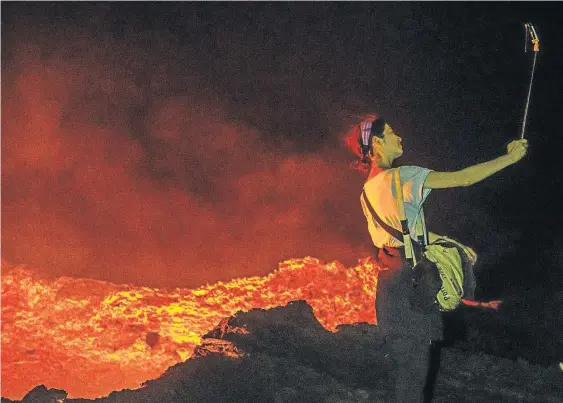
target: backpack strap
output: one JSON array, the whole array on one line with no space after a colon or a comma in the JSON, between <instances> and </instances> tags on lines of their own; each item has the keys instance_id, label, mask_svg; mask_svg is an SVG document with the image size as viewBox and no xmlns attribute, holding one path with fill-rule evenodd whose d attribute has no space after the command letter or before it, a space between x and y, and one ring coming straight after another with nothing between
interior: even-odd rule
<instances>
[{"instance_id":1,"label":"backpack strap","mask_svg":"<svg viewBox=\"0 0 563 403\"><path fill-rule=\"evenodd\" d=\"M423 246L428 246L429 242L428 232L426 227L423 208L421 207L417 220L416 230L416 234L417 238L416 239L417 243Z\"/></svg>"},{"instance_id":2,"label":"backpack strap","mask_svg":"<svg viewBox=\"0 0 563 403\"><path fill-rule=\"evenodd\" d=\"M415 266L417 262L411 238L405 211L404 206L402 187L400 182L400 178L399 169L397 168L393 174L394 185L396 192L398 207L399 218L401 223L402 231L403 241L405 248L405 255L407 262L411 268Z\"/></svg>"},{"instance_id":3,"label":"backpack strap","mask_svg":"<svg viewBox=\"0 0 563 403\"><path fill-rule=\"evenodd\" d=\"M364 187L362 194L363 199L371 214L374 220L378 223L380 227L384 229L387 233L400 242L403 237L402 233L398 230L392 227L383 221L378 215L373 208L367 196L366 192Z\"/></svg>"}]
</instances>

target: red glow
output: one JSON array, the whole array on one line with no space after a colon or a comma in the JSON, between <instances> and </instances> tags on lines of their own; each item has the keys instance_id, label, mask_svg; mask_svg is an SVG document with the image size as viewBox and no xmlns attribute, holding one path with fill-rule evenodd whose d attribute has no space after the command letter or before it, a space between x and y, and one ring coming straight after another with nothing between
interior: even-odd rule
<instances>
[{"instance_id":1,"label":"red glow","mask_svg":"<svg viewBox=\"0 0 563 403\"><path fill-rule=\"evenodd\" d=\"M495 300L486 302L476 301L466 299L462 299L462 303L468 306L475 307L490 309L498 310L503 301L500 300Z\"/></svg>"}]
</instances>

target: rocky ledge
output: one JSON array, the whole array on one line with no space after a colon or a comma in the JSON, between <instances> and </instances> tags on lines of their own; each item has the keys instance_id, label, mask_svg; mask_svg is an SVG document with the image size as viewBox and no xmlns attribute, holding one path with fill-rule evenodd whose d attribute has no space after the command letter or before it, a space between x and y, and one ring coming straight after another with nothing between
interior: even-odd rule
<instances>
[{"instance_id":1,"label":"rocky ledge","mask_svg":"<svg viewBox=\"0 0 563 403\"><path fill-rule=\"evenodd\" d=\"M324 329L316 319L310 306L305 301L294 301L285 306L267 310L259 309L238 313L221 321L216 328L204 336L202 343L195 349L193 358L171 367L159 378L144 383L140 389L115 392L106 397L93 400L69 399L64 391L38 386L25 396L21 403L84 403L88 402L137 403L151 402L232 403L244 402L313 403L392 402L392 363L389 359L386 346L376 326L364 323L340 326L335 334ZM540 366L521 359L512 360L456 348L435 348L435 358L440 358L434 372L435 384L432 402L477 403L481 402L502 403L563 403L563 373L559 365Z\"/></svg>"}]
</instances>

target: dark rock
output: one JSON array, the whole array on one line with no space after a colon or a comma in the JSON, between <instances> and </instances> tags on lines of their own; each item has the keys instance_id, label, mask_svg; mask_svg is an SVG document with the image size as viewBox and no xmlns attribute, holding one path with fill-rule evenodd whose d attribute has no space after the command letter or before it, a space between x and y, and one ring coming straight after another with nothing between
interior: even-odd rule
<instances>
[{"instance_id":1,"label":"dark rock","mask_svg":"<svg viewBox=\"0 0 563 403\"><path fill-rule=\"evenodd\" d=\"M193 353L192 358L198 358L208 356L214 354L236 358L242 357L246 354L231 342L226 340L207 338L202 341L202 343L194 349Z\"/></svg>"},{"instance_id":2,"label":"dark rock","mask_svg":"<svg viewBox=\"0 0 563 403\"><path fill-rule=\"evenodd\" d=\"M285 307L279 307L268 310L254 309L248 312L239 312L207 334L202 338L220 338L230 341L241 350L249 354L262 353L293 360L302 365L320 370L341 381L364 384L375 383L382 377L387 377L392 365L386 357L387 353L383 348L383 340L379 335L376 326L366 324L339 326L337 332L333 333L325 329L314 316L312 309L305 301L293 301Z\"/></svg>"},{"instance_id":3,"label":"dark rock","mask_svg":"<svg viewBox=\"0 0 563 403\"><path fill-rule=\"evenodd\" d=\"M238 313L221 321L216 328L207 334L191 359L170 368L159 378L144 383L142 388L111 393L108 397L94 400L101 403L179 403L183 402L198 403L315 403L387 403L393 400L391 375L393 366L387 354L386 345L378 332L377 326L362 323L339 326L334 334L323 328L314 316L311 307L303 301L296 301L285 306L267 310L259 309ZM481 402L502 403L563 403L563 373L558 364L546 368L524 359L512 360L482 353L447 347L443 349L432 403L477 403ZM31 403L56 401L43 399L52 396L43 385L29 393L23 401ZM82 399L66 399L70 403L85 403L93 401Z\"/></svg>"},{"instance_id":4,"label":"dark rock","mask_svg":"<svg viewBox=\"0 0 563 403\"><path fill-rule=\"evenodd\" d=\"M150 347L152 348L156 347L159 341L160 337L159 333L157 332L148 332L146 335L145 340L146 344Z\"/></svg>"},{"instance_id":5,"label":"dark rock","mask_svg":"<svg viewBox=\"0 0 563 403\"><path fill-rule=\"evenodd\" d=\"M39 385L26 394L22 400L22 403L62 403L66 401L67 396L67 392L63 390L55 389L48 389L43 385Z\"/></svg>"}]
</instances>

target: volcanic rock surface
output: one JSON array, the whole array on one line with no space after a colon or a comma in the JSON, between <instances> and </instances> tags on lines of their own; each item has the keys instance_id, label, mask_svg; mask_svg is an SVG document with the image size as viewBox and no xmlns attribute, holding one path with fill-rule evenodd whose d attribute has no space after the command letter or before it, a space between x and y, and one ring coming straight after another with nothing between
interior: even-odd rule
<instances>
[{"instance_id":1,"label":"volcanic rock surface","mask_svg":"<svg viewBox=\"0 0 563 403\"><path fill-rule=\"evenodd\" d=\"M295 301L284 306L267 310L255 309L226 318L214 329L206 335L189 360L171 367L159 378L147 382L139 389L114 392L107 397L93 400L79 399L66 399L65 392L40 386L32 390L22 401L26 403L69 402L131 403L152 402L212 402L216 403L259 402L322 402L326 403L349 402L391 402L393 366L387 355L386 345L378 332L377 326L362 323L340 326L335 333L328 331L317 321L310 306L305 301ZM484 402L507 403L521 402L540 403L563 403L563 373L558 364L543 366L532 364L522 359L513 360L447 347L434 351L440 355L440 365L435 374L436 379L433 399L435 403L447 402L474 403Z\"/></svg>"}]
</instances>

